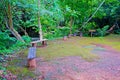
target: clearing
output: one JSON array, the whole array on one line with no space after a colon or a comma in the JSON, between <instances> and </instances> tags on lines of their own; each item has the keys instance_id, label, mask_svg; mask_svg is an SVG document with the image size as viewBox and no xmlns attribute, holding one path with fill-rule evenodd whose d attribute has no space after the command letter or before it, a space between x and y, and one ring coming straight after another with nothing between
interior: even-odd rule
<instances>
[{"instance_id":1,"label":"clearing","mask_svg":"<svg viewBox=\"0 0 120 80\"><path fill-rule=\"evenodd\" d=\"M25 67L26 63L27 59L26 61L28 50L24 51L25 54L21 53L21 55L19 55L19 58L12 60L10 63L11 66L8 67L8 71L9 69L13 74L17 74L17 79L28 80L30 80L34 78L36 80L120 80L120 39L118 35L112 35L105 37L101 38L97 37L72 37L65 41L61 40L61 39L50 41L48 42L48 46L41 48L37 48L37 59L36 57L37 63L37 67L35 71L30 71Z\"/></svg>"}]
</instances>

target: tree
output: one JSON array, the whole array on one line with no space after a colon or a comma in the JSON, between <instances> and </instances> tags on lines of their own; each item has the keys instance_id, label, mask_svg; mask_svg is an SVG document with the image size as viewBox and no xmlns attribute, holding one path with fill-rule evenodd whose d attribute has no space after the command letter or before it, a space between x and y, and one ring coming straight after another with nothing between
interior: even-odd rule
<instances>
[{"instance_id":1,"label":"tree","mask_svg":"<svg viewBox=\"0 0 120 80\"><path fill-rule=\"evenodd\" d=\"M104 3L106 1L104 0L102 2L92 15L93 16L90 16L86 22L84 22L80 29L81 29L91 20L100 8Z\"/></svg>"},{"instance_id":2,"label":"tree","mask_svg":"<svg viewBox=\"0 0 120 80\"><path fill-rule=\"evenodd\" d=\"M12 20L12 9L11 9L11 1L6 1L3 5L6 5L4 7L7 7L7 8L4 8L8 10L6 12L4 12L5 16L8 16L4 18L6 26L12 33L19 40L21 41L24 42L24 40L22 38L19 33L14 29L14 27L13 27L13 20ZM5 13L6 13L6 14ZM8 18L7 18L8 17ZM8 20L7 20L8 19Z\"/></svg>"},{"instance_id":3,"label":"tree","mask_svg":"<svg viewBox=\"0 0 120 80\"><path fill-rule=\"evenodd\" d=\"M17 39L23 42L24 42L24 41L17 31L14 29L13 25L12 14L10 2L8 2L8 16L9 28L10 30Z\"/></svg>"},{"instance_id":4,"label":"tree","mask_svg":"<svg viewBox=\"0 0 120 80\"><path fill-rule=\"evenodd\" d=\"M42 28L40 20L40 0L38 0L38 21L39 33L40 40L44 39L43 38L42 32Z\"/></svg>"}]
</instances>

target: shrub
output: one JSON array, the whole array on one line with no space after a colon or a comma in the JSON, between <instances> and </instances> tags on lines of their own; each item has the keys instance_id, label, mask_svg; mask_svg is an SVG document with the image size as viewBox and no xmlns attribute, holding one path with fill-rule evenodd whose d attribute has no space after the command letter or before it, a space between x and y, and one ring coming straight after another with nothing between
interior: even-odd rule
<instances>
[{"instance_id":1,"label":"shrub","mask_svg":"<svg viewBox=\"0 0 120 80\"><path fill-rule=\"evenodd\" d=\"M102 37L106 35L107 33L107 31L109 27L109 25L104 26L101 30L100 27L98 30L97 28L98 35Z\"/></svg>"},{"instance_id":2,"label":"shrub","mask_svg":"<svg viewBox=\"0 0 120 80\"><path fill-rule=\"evenodd\" d=\"M0 55L7 55L15 52L16 51L21 50L19 49L24 48L30 43L31 39L27 36L23 36L23 38L25 41L25 43L22 42L13 37L10 37L8 33L4 32L0 32Z\"/></svg>"},{"instance_id":3,"label":"shrub","mask_svg":"<svg viewBox=\"0 0 120 80\"><path fill-rule=\"evenodd\" d=\"M62 27L60 28L62 35L63 36L67 36L69 33L70 28L68 27Z\"/></svg>"}]
</instances>

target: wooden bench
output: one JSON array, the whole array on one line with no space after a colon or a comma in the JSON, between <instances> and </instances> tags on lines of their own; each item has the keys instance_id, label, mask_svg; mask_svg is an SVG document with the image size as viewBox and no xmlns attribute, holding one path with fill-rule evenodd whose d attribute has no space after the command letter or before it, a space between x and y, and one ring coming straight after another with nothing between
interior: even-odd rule
<instances>
[{"instance_id":1,"label":"wooden bench","mask_svg":"<svg viewBox=\"0 0 120 80\"><path fill-rule=\"evenodd\" d=\"M42 46L46 46L47 44L47 39L41 39L43 40L32 41L31 44L33 43L37 43L36 44L40 42L42 43Z\"/></svg>"},{"instance_id":2,"label":"wooden bench","mask_svg":"<svg viewBox=\"0 0 120 80\"><path fill-rule=\"evenodd\" d=\"M31 42L32 46L29 48L28 57L28 61L27 65L29 69L35 69L37 65L36 64L36 51L37 43L41 42L42 43L42 47L43 46L47 45L46 40L47 42L47 39L43 39L41 40L33 41Z\"/></svg>"},{"instance_id":3,"label":"wooden bench","mask_svg":"<svg viewBox=\"0 0 120 80\"><path fill-rule=\"evenodd\" d=\"M28 57L28 61L27 65L29 69L35 69L37 65L36 64L36 51L37 43L41 42L42 43L42 47L43 46L47 45L46 40L47 42L47 39L43 39L41 40L33 41L31 42L32 46L29 48Z\"/></svg>"}]
</instances>

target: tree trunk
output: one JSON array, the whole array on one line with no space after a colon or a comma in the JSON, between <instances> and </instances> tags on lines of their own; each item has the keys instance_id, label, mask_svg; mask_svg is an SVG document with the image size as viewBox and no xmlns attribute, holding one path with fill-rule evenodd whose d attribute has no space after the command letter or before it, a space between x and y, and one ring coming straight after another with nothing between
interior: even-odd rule
<instances>
[{"instance_id":1,"label":"tree trunk","mask_svg":"<svg viewBox=\"0 0 120 80\"><path fill-rule=\"evenodd\" d=\"M23 29L20 25L19 28L23 31L26 36L28 36L28 34L25 29Z\"/></svg>"},{"instance_id":2,"label":"tree trunk","mask_svg":"<svg viewBox=\"0 0 120 80\"><path fill-rule=\"evenodd\" d=\"M19 40L23 42L24 42L24 41L17 31L13 28L13 24L12 15L11 6L9 2L8 4L8 20L9 28L13 35Z\"/></svg>"},{"instance_id":3,"label":"tree trunk","mask_svg":"<svg viewBox=\"0 0 120 80\"><path fill-rule=\"evenodd\" d=\"M70 36L72 34L72 30L73 22L73 17L71 17L70 20Z\"/></svg>"},{"instance_id":4,"label":"tree trunk","mask_svg":"<svg viewBox=\"0 0 120 80\"><path fill-rule=\"evenodd\" d=\"M42 32L42 28L40 20L40 0L38 0L38 21L39 33L39 37L41 41L43 38Z\"/></svg>"},{"instance_id":5,"label":"tree trunk","mask_svg":"<svg viewBox=\"0 0 120 80\"><path fill-rule=\"evenodd\" d=\"M13 35L15 36L15 35L11 30L9 26L8 22L6 18L4 18L5 23L6 27L10 30Z\"/></svg>"}]
</instances>

